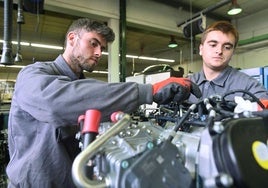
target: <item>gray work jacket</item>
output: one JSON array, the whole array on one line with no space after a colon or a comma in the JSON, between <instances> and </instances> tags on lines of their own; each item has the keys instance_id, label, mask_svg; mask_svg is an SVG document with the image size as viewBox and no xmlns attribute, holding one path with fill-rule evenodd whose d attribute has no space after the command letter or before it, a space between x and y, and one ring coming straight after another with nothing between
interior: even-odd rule
<instances>
[{"instance_id":1,"label":"gray work jacket","mask_svg":"<svg viewBox=\"0 0 268 188\"><path fill-rule=\"evenodd\" d=\"M151 104L153 100L152 91L152 85L148 84L139 84L130 82L122 83L108 83L92 79L79 79L72 71L64 60L61 55L53 62L38 62L30 65L21 70L17 78L9 116L8 133L8 137L10 160L6 170L10 183L9 187L37 188L65 188L74 187L71 175L71 169L73 160L79 152L78 143L74 138L78 117L89 109L96 109L101 111L102 116L101 121L107 121L112 113L116 111L122 111L128 113L134 111L142 104Z\"/></svg>"},{"instance_id":2,"label":"gray work jacket","mask_svg":"<svg viewBox=\"0 0 268 188\"><path fill-rule=\"evenodd\" d=\"M189 77L192 81L198 85L202 93L202 98L200 99L208 98L214 95L218 95L222 96L227 93L236 90L243 90L247 92L249 92L256 96L258 98L264 99L268 99L268 92L265 88L259 81L252 77L231 67L232 66L227 66L221 73L218 77L210 81L206 80L203 70L199 72L189 76ZM246 93L240 92L236 92L232 94L227 96L226 97L227 100L234 100L234 96L242 96L248 98L250 97ZM191 95L189 99L190 104L191 103L195 103L199 100L193 95Z\"/></svg>"}]
</instances>

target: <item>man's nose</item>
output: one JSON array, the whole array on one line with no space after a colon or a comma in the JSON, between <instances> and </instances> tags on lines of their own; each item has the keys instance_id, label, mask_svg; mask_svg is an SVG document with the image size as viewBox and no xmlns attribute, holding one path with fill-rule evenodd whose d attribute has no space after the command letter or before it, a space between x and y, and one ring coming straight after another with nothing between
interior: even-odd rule
<instances>
[{"instance_id":1,"label":"man's nose","mask_svg":"<svg viewBox=\"0 0 268 188\"><path fill-rule=\"evenodd\" d=\"M102 53L102 51L101 46L99 46L95 48L95 54L97 57L101 57Z\"/></svg>"},{"instance_id":2,"label":"man's nose","mask_svg":"<svg viewBox=\"0 0 268 188\"><path fill-rule=\"evenodd\" d=\"M219 54L221 54L223 50L223 47L222 46L218 46L216 49L216 53Z\"/></svg>"}]
</instances>

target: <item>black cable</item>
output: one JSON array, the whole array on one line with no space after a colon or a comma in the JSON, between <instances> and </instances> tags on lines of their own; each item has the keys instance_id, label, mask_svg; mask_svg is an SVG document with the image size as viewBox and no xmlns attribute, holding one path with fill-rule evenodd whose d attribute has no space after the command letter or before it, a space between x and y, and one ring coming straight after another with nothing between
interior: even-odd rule
<instances>
[{"instance_id":1,"label":"black cable","mask_svg":"<svg viewBox=\"0 0 268 188\"><path fill-rule=\"evenodd\" d=\"M192 104L184 115L185 116L183 116L179 119L178 120L174 128L173 129L175 132L179 130L179 129L183 124L189 116L190 115L192 111L194 111L197 106L197 104ZM171 134L168 138L169 141L170 139L170 142L173 138L173 137Z\"/></svg>"},{"instance_id":2,"label":"black cable","mask_svg":"<svg viewBox=\"0 0 268 188\"><path fill-rule=\"evenodd\" d=\"M253 94L252 93L245 90L239 89L235 90L233 90L223 95L223 97L222 97L225 102L225 99L224 98L229 95L237 93L244 93L250 96L253 100L253 101L257 102L259 106L263 109L265 109L265 107L257 97Z\"/></svg>"}]
</instances>

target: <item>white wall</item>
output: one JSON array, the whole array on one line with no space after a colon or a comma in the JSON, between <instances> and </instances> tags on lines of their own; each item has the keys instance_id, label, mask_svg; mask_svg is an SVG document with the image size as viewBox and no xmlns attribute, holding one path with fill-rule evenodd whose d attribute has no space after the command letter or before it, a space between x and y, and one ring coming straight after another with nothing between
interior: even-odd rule
<instances>
[{"instance_id":1,"label":"white wall","mask_svg":"<svg viewBox=\"0 0 268 188\"><path fill-rule=\"evenodd\" d=\"M168 33L177 33L181 30L177 26L177 22L181 22L188 18L189 18L190 14L176 8L174 8L162 4L147 0L126 0L126 9L127 24L132 25L143 28L149 28L160 31L165 31ZM90 16L94 19L95 18L102 19L106 20L111 18L114 19L119 19L119 0L77 0L76 1L70 0L45 0L45 9L48 10L65 13L67 12L70 14L82 16Z\"/></svg>"},{"instance_id":2,"label":"white wall","mask_svg":"<svg viewBox=\"0 0 268 188\"><path fill-rule=\"evenodd\" d=\"M233 57L232 63L231 64L236 67L245 68L268 66L268 37L262 37L267 39L259 42L247 45L247 51L243 53L239 53ZM246 40L254 40L254 38L257 38L261 36L268 36L268 24L267 20L268 14L268 9L265 10L257 13L249 17L246 17L242 19L237 20L234 22L239 32L241 41Z\"/></svg>"}]
</instances>

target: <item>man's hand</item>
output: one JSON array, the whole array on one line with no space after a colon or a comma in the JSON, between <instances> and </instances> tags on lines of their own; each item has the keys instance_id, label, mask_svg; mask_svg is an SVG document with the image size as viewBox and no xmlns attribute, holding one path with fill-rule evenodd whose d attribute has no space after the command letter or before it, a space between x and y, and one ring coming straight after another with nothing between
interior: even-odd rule
<instances>
[{"instance_id":1,"label":"man's hand","mask_svg":"<svg viewBox=\"0 0 268 188\"><path fill-rule=\"evenodd\" d=\"M153 84L153 101L159 104L167 104L171 102L177 102L179 103L187 99L190 95L190 93L194 94L197 98L201 98L201 92L198 87L197 85L196 85L188 79L184 78L171 77L163 81Z\"/></svg>"}]
</instances>

